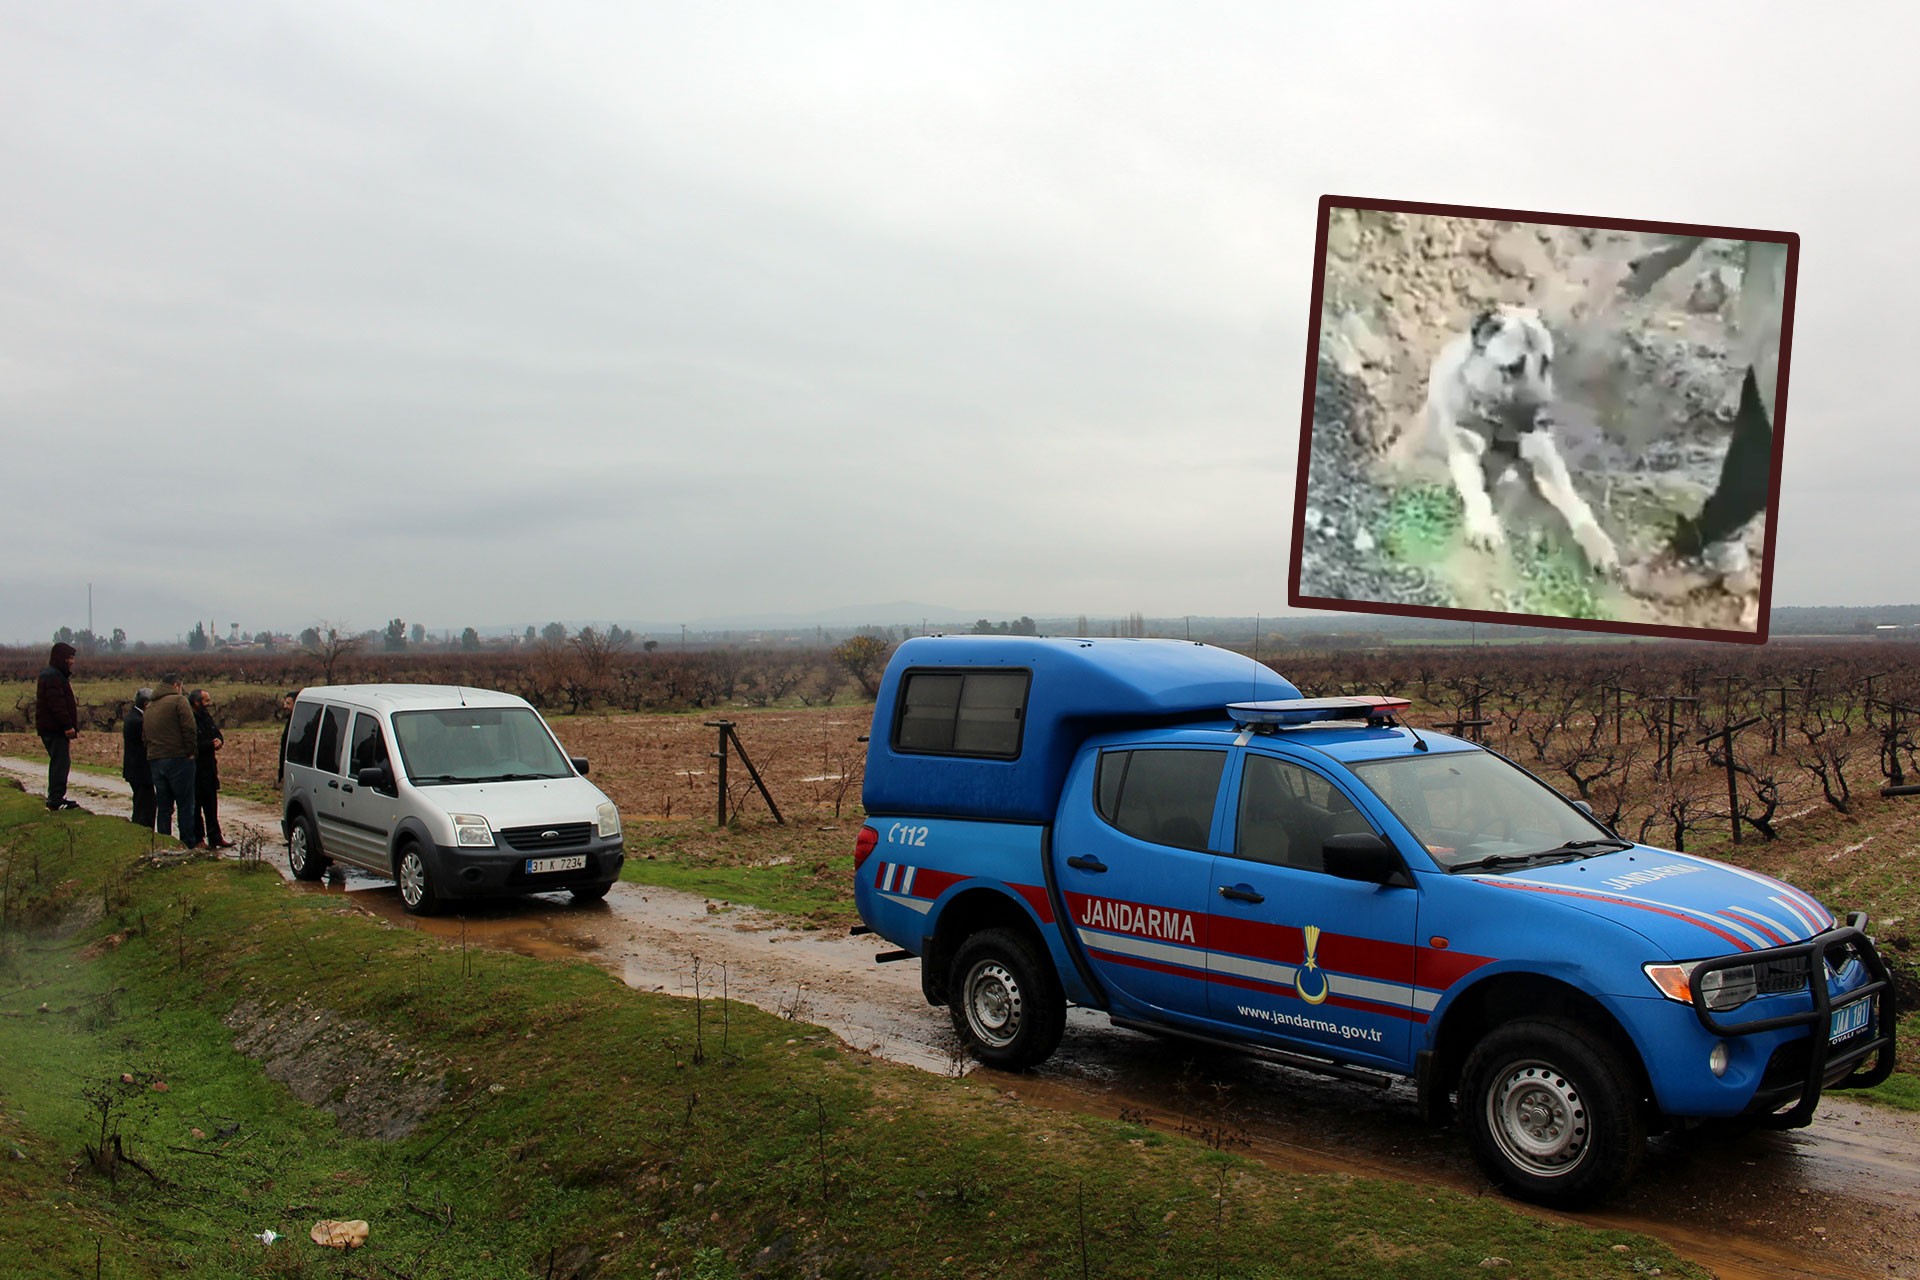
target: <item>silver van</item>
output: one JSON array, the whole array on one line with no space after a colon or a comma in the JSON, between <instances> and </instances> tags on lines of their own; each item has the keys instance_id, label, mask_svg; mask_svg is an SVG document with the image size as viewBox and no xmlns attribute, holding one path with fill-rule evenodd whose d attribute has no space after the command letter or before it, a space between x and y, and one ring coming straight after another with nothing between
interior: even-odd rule
<instances>
[{"instance_id":1,"label":"silver van","mask_svg":"<svg viewBox=\"0 0 1920 1280\"><path fill-rule=\"evenodd\" d=\"M585 777L588 761L567 755L537 711L519 696L458 686L388 684L323 686L301 692L290 716L283 776L283 823L293 875L302 880L318 879L332 860L395 878L406 911L431 915L448 899L568 890L577 902L604 899L624 863L621 822L616 806Z\"/></svg>"}]
</instances>

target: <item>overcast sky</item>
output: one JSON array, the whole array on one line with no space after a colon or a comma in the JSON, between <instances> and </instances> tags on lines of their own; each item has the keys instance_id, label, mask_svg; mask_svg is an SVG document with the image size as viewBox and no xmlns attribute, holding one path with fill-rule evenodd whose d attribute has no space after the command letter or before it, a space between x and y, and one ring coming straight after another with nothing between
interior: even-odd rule
<instances>
[{"instance_id":1,"label":"overcast sky","mask_svg":"<svg viewBox=\"0 0 1920 1280\"><path fill-rule=\"evenodd\" d=\"M1790 230L1802 236L1774 603L1869 604L1920 599L1910 548L1920 477L1913 371L1920 267L1910 222L1920 110L1911 61L1920 22L1904 10L1775 6L896 4L196 2L69 4L0 0L0 642L44 642L59 625L110 630L169 640L197 619L295 631L321 618L369 629L396 615L435 629L565 620L676 622L907 599L1005 615L1278 613L1284 607L1317 200L1324 193Z\"/></svg>"}]
</instances>

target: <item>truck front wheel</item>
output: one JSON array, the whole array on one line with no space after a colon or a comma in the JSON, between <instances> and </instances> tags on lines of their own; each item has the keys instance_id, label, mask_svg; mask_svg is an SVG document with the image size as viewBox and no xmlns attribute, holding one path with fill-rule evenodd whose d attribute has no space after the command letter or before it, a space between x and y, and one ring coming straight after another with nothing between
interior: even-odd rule
<instances>
[{"instance_id":1,"label":"truck front wheel","mask_svg":"<svg viewBox=\"0 0 1920 1280\"><path fill-rule=\"evenodd\" d=\"M949 1005L954 1027L971 1054L986 1065L1005 1070L1022 1070L1046 1060L1058 1045L1065 1027L1065 1000L1054 973L1026 938L1008 929L991 929L972 935L957 949L950 972Z\"/></svg>"},{"instance_id":2,"label":"truck front wheel","mask_svg":"<svg viewBox=\"0 0 1920 1280\"><path fill-rule=\"evenodd\" d=\"M1646 1128L1635 1098L1631 1074L1615 1048L1571 1023L1553 1019L1512 1021L1489 1032L1468 1057L1461 1078L1460 1101L1474 1155L1488 1177L1519 1198L1564 1208L1604 1198L1630 1178L1644 1150Z\"/></svg>"}]
</instances>

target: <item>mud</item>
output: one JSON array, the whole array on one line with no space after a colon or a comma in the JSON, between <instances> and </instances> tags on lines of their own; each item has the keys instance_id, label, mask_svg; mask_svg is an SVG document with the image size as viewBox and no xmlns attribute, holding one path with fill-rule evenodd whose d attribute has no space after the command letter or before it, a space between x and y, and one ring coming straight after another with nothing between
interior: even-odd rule
<instances>
[{"instance_id":1,"label":"mud","mask_svg":"<svg viewBox=\"0 0 1920 1280\"><path fill-rule=\"evenodd\" d=\"M640 991L733 998L786 1018L827 1027L853 1050L945 1075L970 1072L943 1009L928 1007L920 993L918 962L875 964L886 943L836 932L802 931L748 908L631 884L618 884L603 904L577 905L563 894L469 905L462 916L421 919L405 915L390 882L354 873L297 891L336 894L380 918L460 944L496 948L542 959L589 959ZM1784 1133L1706 1129L1654 1139L1638 1181L1608 1209L1566 1219L1655 1236L1724 1279L1920 1276L1920 1119L1837 1097L1824 1100L1810 1128ZM1378 1087L1322 1077L1229 1054L1189 1048L1113 1027L1098 1013L1073 1009L1062 1049L1047 1065L1023 1076L992 1076L1009 1096L1031 1105L1112 1117L1191 1137L1283 1169L1389 1178L1479 1194L1496 1194L1475 1168L1456 1129L1429 1129L1407 1084ZM119 780L75 775L73 793L88 808L123 813L127 792ZM274 813L237 801L222 804L229 821L278 839ZM0 769L36 790L45 766L0 758Z\"/></svg>"}]
</instances>

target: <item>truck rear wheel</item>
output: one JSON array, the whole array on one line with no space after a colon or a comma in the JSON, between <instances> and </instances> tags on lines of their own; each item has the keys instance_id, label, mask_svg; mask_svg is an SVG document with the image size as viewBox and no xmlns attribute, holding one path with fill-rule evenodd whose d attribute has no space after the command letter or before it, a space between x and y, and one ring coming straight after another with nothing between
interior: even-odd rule
<instances>
[{"instance_id":1,"label":"truck rear wheel","mask_svg":"<svg viewBox=\"0 0 1920 1280\"><path fill-rule=\"evenodd\" d=\"M1065 1027L1065 1000L1056 977L1028 939L1009 929L991 929L972 935L957 949L950 972L949 1005L954 1027L971 1054L986 1065L1006 1070L1023 1070L1047 1059L1058 1045Z\"/></svg>"},{"instance_id":2,"label":"truck rear wheel","mask_svg":"<svg viewBox=\"0 0 1920 1280\"><path fill-rule=\"evenodd\" d=\"M1465 1064L1460 1085L1461 1108L1473 1153L1487 1176L1518 1198L1561 1207L1582 1205L1605 1197L1630 1178L1643 1153L1646 1134L1629 1070L1615 1049L1571 1023L1550 1019L1514 1021L1494 1029L1477 1045Z\"/></svg>"}]
</instances>

